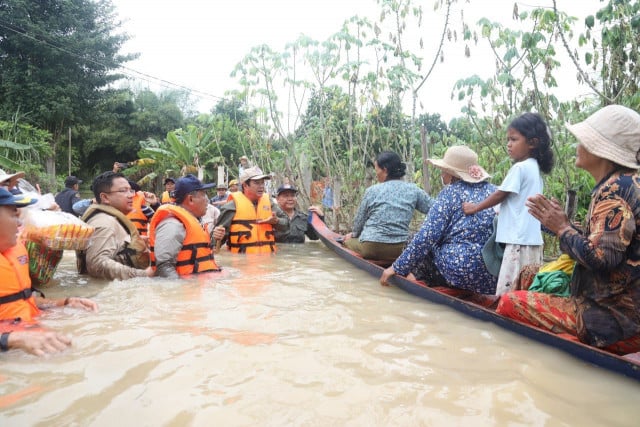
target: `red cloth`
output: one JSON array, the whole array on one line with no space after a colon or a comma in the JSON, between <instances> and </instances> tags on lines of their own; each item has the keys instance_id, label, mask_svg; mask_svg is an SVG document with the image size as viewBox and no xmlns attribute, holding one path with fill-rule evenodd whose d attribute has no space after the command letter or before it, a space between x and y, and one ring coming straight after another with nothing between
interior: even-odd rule
<instances>
[{"instance_id":1,"label":"red cloth","mask_svg":"<svg viewBox=\"0 0 640 427\"><path fill-rule=\"evenodd\" d=\"M543 293L523 291L512 291L501 296L496 312L504 316L559 334L566 334L572 337L577 337L576 314L576 306L571 298L561 297ZM621 354L640 352L640 334L628 339L615 343L603 349L614 353Z\"/></svg>"}]
</instances>

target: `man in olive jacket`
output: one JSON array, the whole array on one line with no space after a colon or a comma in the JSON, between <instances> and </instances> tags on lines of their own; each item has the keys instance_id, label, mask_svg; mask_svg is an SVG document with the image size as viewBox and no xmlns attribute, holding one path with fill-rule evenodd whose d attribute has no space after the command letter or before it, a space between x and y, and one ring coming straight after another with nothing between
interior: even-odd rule
<instances>
[{"instance_id":1,"label":"man in olive jacket","mask_svg":"<svg viewBox=\"0 0 640 427\"><path fill-rule=\"evenodd\" d=\"M78 252L78 267L81 273L85 272L94 277L112 280L117 279L123 280L135 277L153 276L153 269L149 266L148 245L139 235L135 225L125 216L133 209L133 198L134 192L127 179L121 174L110 171L102 174L95 178L92 187L97 204L92 204L81 218L95 229L90 244L86 251Z\"/></svg>"}]
</instances>

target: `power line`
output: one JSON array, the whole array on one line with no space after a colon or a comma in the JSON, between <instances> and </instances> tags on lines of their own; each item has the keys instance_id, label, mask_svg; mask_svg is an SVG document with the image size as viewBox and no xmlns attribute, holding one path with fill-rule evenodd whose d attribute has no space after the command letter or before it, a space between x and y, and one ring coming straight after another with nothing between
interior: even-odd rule
<instances>
[{"instance_id":1,"label":"power line","mask_svg":"<svg viewBox=\"0 0 640 427\"><path fill-rule=\"evenodd\" d=\"M216 101L232 101L231 99L223 97L193 88L148 74L123 65L118 65L117 68L121 73L127 77L153 83L169 89L180 89L188 93L201 99L205 98ZM42 44L52 49L65 53L74 57L100 66L110 70L110 67L104 63L95 59L86 57L78 53L57 45L45 39L46 35L41 35L42 39L37 38L29 34L24 29L0 19L0 27L8 30L18 35L29 39L37 43ZM301 116L297 114L286 113L285 116L298 120Z\"/></svg>"},{"instance_id":2,"label":"power line","mask_svg":"<svg viewBox=\"0 0 640 427\"><path fill-rule=\"evenodd\" d=\"M117 69L124 75L130 78L142 80L151 83L155 83L167 88L180 89L186 91L190 94L202 98L206 98L214 100L227 100L229 99L196 89L139 71L123 65L118 65ZM58 46L46 40L37 38L27 33L27 31L19 27L16 27L0 19L0 27L33 41L44 45L55 50L62 52L77 58L100 66L110 70L111 67L102 62L92 58L88 58L80 54L63 47Z\"/></svg>"}]
</instances>

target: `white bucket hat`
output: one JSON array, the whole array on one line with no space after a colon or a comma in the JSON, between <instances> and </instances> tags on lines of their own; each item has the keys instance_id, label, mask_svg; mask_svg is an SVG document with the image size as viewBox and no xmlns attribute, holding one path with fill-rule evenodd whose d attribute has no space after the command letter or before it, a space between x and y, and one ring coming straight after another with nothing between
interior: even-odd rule
<instances>
[{"instance_id":1,"label":"white bucket hat","mask_svg":"<svg viewBox=\"0 0 640 427\"><path fill-rule=\"evenodd\" d=\"M447 149L442 159L427 159L427 162L437 167L466 182L475 183L487 180L492 177L482 167L478 165L478 157L476 153L466 146L453 146Z\"/></svg>"},{"instance_id":2,"label":"white bucket hat","mask_svg":"<svg viewBox=\"0 0 640 427\"><path fill-rule=\"evenodd\" d=\"M571 131L588 152L598 157L606 159L622 166L634 169L640 168L639 158L640 142L640 114L629 108L619 105L609 105L599 110L583 121L573 125L567 124L567 129Z\"/></svg>"}]
</instances>

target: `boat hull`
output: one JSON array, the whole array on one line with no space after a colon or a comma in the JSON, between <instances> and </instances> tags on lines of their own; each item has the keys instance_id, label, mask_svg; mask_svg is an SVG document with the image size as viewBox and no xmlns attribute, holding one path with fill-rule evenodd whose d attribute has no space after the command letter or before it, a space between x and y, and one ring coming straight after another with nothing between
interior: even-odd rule
<instances>
[{"instance_id":1,"label":"boat hull","mask_svg":"<svg viewBox=\"0 0 640 427\"><path fill-rule=\"evenodd\" d=\"M533 326L522 323L498 314L494 311L479 304L444 293L419 282L395 275L389 281L395 286L409 293L432 302L446 305L460 312L478 319L492 322L506 329L568 353L582 360L611 371L616 372L640 381L640 356L637 352L631 355L621 356L598 349ZM382 267L361 257L356 253L344 247L340 242L342 236L329 229L326 224L314 213L310 218L310 223L314 228L324 244L342 258L359 268L366 271L376 278L380 277L383 271Z\"/></svg>"}]
</instances>

